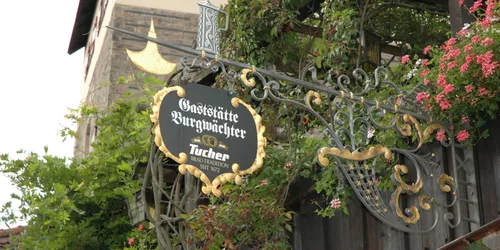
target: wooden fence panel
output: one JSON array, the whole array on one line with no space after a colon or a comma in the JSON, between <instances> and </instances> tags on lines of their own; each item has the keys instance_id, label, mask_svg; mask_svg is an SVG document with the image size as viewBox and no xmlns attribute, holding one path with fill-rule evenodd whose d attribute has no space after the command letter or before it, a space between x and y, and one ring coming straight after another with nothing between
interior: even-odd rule
<instances>
[{"instance_id":1,"label":"wooden fence panel","mask_svg":"<svg viewBox=\"0 0 500 250\"><path fill-rule=\"evenodd\" d=\"M366 215L366 226L367 230L366 237L366 250L377 250L381 249L388 250L400 250L405 249L405 234L401 231L394 229L387 225L381 222L375 217L365 209ZM391 192L387 191L381 193L381 198L385 201L390 201L391 197Z\"/></svg>"},{"instance_id":2,"label":"wooden fence panel","mask_svg":"<svg viewBox=\"0 0 500 250\"><path fill-rule=\"evenodd\" d=\"M316 206L306 200L301 203L300 211L298 215L298 219L300 222L300 227L295 226L296 230L300 230L301 248L302 250L315 249L327 249L324 244L325 238L325 230L323 226L323 218L319 216L315 213Z\"/></svg>"},{"instance_id":3,"label":"wooden fence panel","mask_svg":"<svg viewBox=\"0 0 500 250\"><path fill-rule=\"evenodd\" d=\"M365 249L365 231L364 214L365 210L364 207L356 197L352 197L348 204L349 212L349 216L340 211L335 214L335 216L330 219L325 219L325 227L327 231L326 238L326 249L333 250L338 250L351 249L355 250L360 249Z\"/></svg>"},{"instance_id":4,"label":"wooden fence panel","mask_svg":"<svg viewBox=\"0 0 500 250\"><path fill-rule=\"evenodd\" d=\"M298 183L298 197L304 197L301 201L294 217L294 249L298 250L319 249L327 249L324 243L325 241L325 230L323 226L323 218L317 215L315 211L316 209L316 205L312 204L310 200L315 198L308 195L309 190L312 185L312 180L306 179L301 179ZM316 194L311 196L317 196Z\"/></svg>"},{"instance_id":5,"label":"wooden fence panel","mask_svg":"<svg viewBox=\"0 0 500 250\"><path fill-rule=\"evenodd\" d=\"M480 198L482 214L482 219L481 224L483 225L499 217L500 213L500 118L489 122L483 128L489 130L490 136L486 139L480 140L475 149L476 168L479 173L479 179L478 184L481 192Z\"/></svg>"}]
</instances>

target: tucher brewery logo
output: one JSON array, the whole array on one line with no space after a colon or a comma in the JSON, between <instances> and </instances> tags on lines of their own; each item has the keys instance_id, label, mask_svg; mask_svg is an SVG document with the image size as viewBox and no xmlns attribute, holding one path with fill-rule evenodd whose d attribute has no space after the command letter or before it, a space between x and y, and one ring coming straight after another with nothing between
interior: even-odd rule
<instances>
[{"instance_id":1,"label":"tucher brewery logo","mask_svg":"<svg viewBox=\"0 0 500 250\"><path fill-rule=\"evenodd\" d=\"M241 175L250 174L262 166L266 141L263 135L265 129L261 123L262 119L252 107L226 91L208 87L194 83L190 83L186 85L165 88L157 93L154 98L152 120L154 124L153 130L156 144L165 155L179 163L179 171L184 174L188 172L199 178L206 184L203 188L205 194L213 193L217 196L221 194L218 186L225 182L234 180L237 184L241 184L242 180Z\"/></svg>"}]
</instances>

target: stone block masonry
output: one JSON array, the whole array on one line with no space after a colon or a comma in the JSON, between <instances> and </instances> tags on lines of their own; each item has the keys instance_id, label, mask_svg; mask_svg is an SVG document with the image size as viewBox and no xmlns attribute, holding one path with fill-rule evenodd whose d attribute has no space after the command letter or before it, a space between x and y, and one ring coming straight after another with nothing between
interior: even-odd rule
<instances>
[{"instance_id":1,"label":"stone block masonry","mask_svg":"<svg viewBox=\"0 0 500 250\"><path fill-rule=\"evenodd\" d=\"M89 105L94 105L101 110L107 110L112 103L122 96L126 91L139 92L141 86L128 85L112 86L102 85L102 83L117 81L121 76L126 78L130 75L143 72L129 60L125 49L139 51L145 48L147 42L125 35L115 33L103 27L100 34L105 36L103 46L97 58L91 58L96 61L95 67L91 76L87 74L86 78L91 77L85 103ZM146 35L149 31L151 19L153 19L157 36L160 39L190 47L195 43L198 27L198 15L189 13L119 4L115 4L112 11L110 26ZM91 120L78 126L78 137L75 143L75 156L86 156L91 150L91 145L98 129L95 125L95 121ZM166 60L178 64L184 55L171 49L159 47L160 52ZM161 79L167 80L166 76L157 76Z\"/></svg>"}]
</instances>

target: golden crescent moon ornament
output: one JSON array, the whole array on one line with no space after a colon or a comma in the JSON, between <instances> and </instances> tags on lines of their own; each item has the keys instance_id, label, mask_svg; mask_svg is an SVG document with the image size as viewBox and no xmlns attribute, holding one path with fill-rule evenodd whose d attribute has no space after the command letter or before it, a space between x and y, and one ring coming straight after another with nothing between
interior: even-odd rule
<instances>
[{"instance_id":1,"label":"golden crescent moon ornament","mask_svg":"<svg viewBox=\"0 0 500 250\"><path fill-rule=\"evenodd\" d=\"M151 73L157 75L166 75L172 73L176 68L176 64L168 61L163 58L159 52L157 43L152 42L148 41L146 46L144 50L136 52L126 49L128 56L134 64L142 70L146 72ZM148 32L148 36L153 38L157 38L154 27L153 19L151 19L150 31Z\"/></svg>"}]
</instances>

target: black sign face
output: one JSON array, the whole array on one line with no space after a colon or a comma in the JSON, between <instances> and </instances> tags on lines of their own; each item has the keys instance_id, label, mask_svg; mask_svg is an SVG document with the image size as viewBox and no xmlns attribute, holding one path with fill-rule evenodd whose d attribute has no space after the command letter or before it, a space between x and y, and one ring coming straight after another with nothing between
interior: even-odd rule
<instances>
[{"instance_id":1,"label":"black sign face","mask_svg":"<svg viewBox=\"0 0 500 250\"><path fill-rule=\"evenodd\" d=\"M253 109L226 91L208 87L194 83L188 84L163 90L165 94L159 105L158 120L159 130L163 145L159 147L170 157L182 164L182 168L186 168L194 175L197 169L203 173L198 175L203 181L203 174L207 177L210 183L205 182L208 186L221 175L227 173L233 173L237 175L241 171L253 172L252 168L257 168L262 164L263 148L261 136L264 128L260 128L260 118ZM262 156L257 165L256 160L259 156L259 147L261 147ZM239 166L238 171L234 172L234 166ZM218 180L215 187L222 181Z\"/></svg>"}]
</instances>

